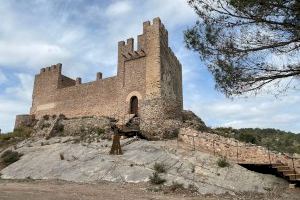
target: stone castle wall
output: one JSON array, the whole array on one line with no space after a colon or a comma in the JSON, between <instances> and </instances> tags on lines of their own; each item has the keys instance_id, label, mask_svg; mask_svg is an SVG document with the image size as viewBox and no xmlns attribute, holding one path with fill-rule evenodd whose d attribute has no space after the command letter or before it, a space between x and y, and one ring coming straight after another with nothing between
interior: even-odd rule
<instances>
[{"instance_id":1,"label":"stone castle wall","mask_svg":"<svg viewBox=\"0 0 300 200\"><path fill-rule=\"evenodd\" d=\"M24 127L32 126L35 122L35 116L33 115L17 115L16 118L15 122L15 126L14 129L18 129Z\"/></svg>"},{"instance_id":2,"label":"stone castle wall","mask_svg":"<svg viewBox=\"0 0 300 200\"><path fill-rule=\"evenodd\" d=\"M68 117L93 116L106 116L119 118L129 113L131 97L136 96L139 102L139 115L141 119L141 127L146 132L154 129L149 124L161 123L160 120L171 119L181 120L182 107L182 72L181 65L176 57L168 45L168 33L159 18L155 18L152 23L148 21L143 23L143 34L139 35L137 40L137 49L134 49L134 39L132 38L118 43L118 68L116 76L102 79L102 74L98 72L96 81L85 83L81 83L81 78L73 79L62 75L62 64L53 65L53 66L41 69L41 72L35 78L32 107L30 113L39 118L45 115L56 115L63 114Z\"/></svg>"},{"instance_id":3,"label":"stone castle wall","mask_svg":"<svg viewBox=\"0 0 300 200\"><path fill-rule=\"evenodd\" d=\"M214 134L203 132L197 131L193 129L187 128L181 128L179 135L179 140L181 140L185 143L190 145L191 148L207 151L216 155L223 156L237 163L246 164L265 164L282 162L290 166L292 170L295 165L295 170L300 173L300 158L294 160L294 166L292 160L287 155L277 152L273 151L269 151L267 148L248 143L241 142L237 140L232 138L228 138Z\"/></svg>"},{"instance_id":4,"label":"stone castle wall","mask_svg":"<svg viewBox=\"0 0 300 200\"><path fill-rule=\"evenodd\" d=\"M39 118L44 115L58 115L62 113L68 117L89 116L121 116L125 114L129 111L129 100L127 96L133 91L132 97L139 93L141 97L145 94L145 85L143 83L145 75L144 68L140 67L144 64L144 59L131 60L125 63L125 67L129 69L125 73L124 85L123 85L123 80L117 76L82 84L75 84L75 82L54 71L41 72L36 78L33 106L30 112ZM44 89L43 85L48 85L49 93ZM142 102L142 98L138 99ZM49 82L54 84L48 84Z\"/></svg>"}]
</instances>

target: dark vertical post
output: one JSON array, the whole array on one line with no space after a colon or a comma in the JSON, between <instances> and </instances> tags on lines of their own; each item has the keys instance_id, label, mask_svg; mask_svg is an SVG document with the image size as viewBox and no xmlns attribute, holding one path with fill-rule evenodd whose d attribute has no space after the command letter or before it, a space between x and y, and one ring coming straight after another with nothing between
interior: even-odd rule
<instances>
[{"instance_id":1,"label":"dark vertical post","mask_svg":"<svg viewBox=\"0 0 300 200\"><path fill-rule=\"evenodd\" d=\"M271 165L271 161L270 154L269 145L267 145L268 155L270 165Z\"/></svg>"},{"instance_id":2,"label":"dark vertical post","mask_svg":"<svg viewBox=\"0 0 300 200\"><path fill-rule=\"evenodd\" d=\"M195 151L195 136L191 136L193 137L193 151Z\"/></svg>"},{"instance_id":3,"label":"dark vertical post","mask_svg":"<svg viewBox=\"0 0 300 200\"><path fill-rule=\"evenodd\" d=\"M297 179L296 174L296 172L294 162L294 157L292 155L291 159L292 159L293 170L295 175L295 181Z\"/></svg>"},{"instance_id":4,"label":"dark vertical post","mask_svg":"<svg viewBox=\"0 0 300 200\"><path fill-rule=\"evenodd\" d=\"M179 134L177 137L177 151L179 148Z\"/></svg>"},{"instance_id":5,"label":"dark vertical post","mask_svg":"<svg viewBox=\"0 0 300 200\"><path fill-rule=\"evenodd\" d=\"M237 143L237 163L238 161L238 153L239 155L238 148L238 140Z\"/></svg>"},{"instance_id":6,"label":"dark vertical post","mask_svg":"<svg viewBox=\"0 0 300 200\"><path fill-rule=\"evenodd\" d=\"M215 154L215 140L213 140L213 144L214 156Z\"/></svg>"}]
</instances>

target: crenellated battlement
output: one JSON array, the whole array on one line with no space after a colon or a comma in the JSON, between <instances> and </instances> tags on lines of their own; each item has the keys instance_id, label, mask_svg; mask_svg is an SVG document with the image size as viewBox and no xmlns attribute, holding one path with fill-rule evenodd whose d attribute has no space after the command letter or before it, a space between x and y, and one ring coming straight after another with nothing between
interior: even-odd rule
<instances>
[{"instance_id":1,"label":"crenellated battlement","mask_svg":"<svg viewBox=\"0 0 300 200\"><path fill-rule=\"evenodd\" d=\"M144 57L146 56L146 52L145 54L144 50L140 49L141 50L130 52L129 52L122 54L123 57L125 61L128 61Z\"/></svg>"},{"instance_id":2,"label":"crenellated battlement","mask_svg":"<svg viewBox=\"0 0 300 200\"><path fill-rule=\"evenodd\" d=\"M133 38L129 38L129 40L128 38L126 44L125 41L122 41L118 42L118 46L119 50L123 53L131 52L134 51L134 40Z\"/></svg>"},{"instance_id":3,"label":"crenellated battlement","mask_svg":"<svg viewBox=\"0 0 300 200\"><path fill-rule=\"evenodd\" d=\"M164 42L168 45L168 32L165 27L163 23L161 21L159 17L152 19L152 25L150 21L147 21L143 23L143 34L147 33L147 32L152 30L153 28L159 30L161 35L160 37L161 37Z\"/></svg>"},{"instance_id":4,"label":"crenellated battlement","mask_svg":"<svg viewBox=\"0 0 300 200\"><path fill-rule=\"evenodd\" d=\"M44 68L40 69L40 74L49 73L49 72L53 72L61 74L62 66L62 64L61 63L57 63L59 64L49 66Z\"/></svg>"},{"instance_id":5,"label":"crenellated battlement","mask_svg":"<svg viewBox=\"0 0 300 200\"><path fill-rule=\"evenodd\" d=\"M156 18L155 17L152 21L152 25L150 21L143 22L143 34L147 32L150 29L154 27L156 28L160 28L159 29L164 35L168 35L168 31L166 29L164 25L161 21L159 17Z\"/></svg>"},{"instance_id":6,"label":"crenellated battlement","mask_svg":"<svg viewBox=\"0 0 300 200\"><path fill-rule=\"evenodd\" d=\"M146 56L147 48L147 42L152 42L146 39L147 35L152 34L157 31L162 42L163 43L168 47L168 32L165 27L163 23L161 22L160 18L154 18L152 22L152 25L150 21L143 22L143 34L137 36L137 50L134 49L134 39L132 38L127 39L127 41L119 41L118 44L118 51L124 60L125 61L127 61L139 58Z\"/></svg>"}]
</instances>

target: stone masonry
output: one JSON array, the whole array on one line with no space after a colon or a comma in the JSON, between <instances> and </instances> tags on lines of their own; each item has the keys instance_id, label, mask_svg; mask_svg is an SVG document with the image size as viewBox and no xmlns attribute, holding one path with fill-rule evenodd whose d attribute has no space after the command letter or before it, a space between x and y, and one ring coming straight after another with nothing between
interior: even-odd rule
<instances>
[{"instance_id":1,"label":"stone masonry","mask_svg":"<svg viewBox=\"0 0 300 200\"><path fill-rule=\"evenodd\" d=\"M155 18L151 24L149 21L143 23L143 33L137 37L137 49L134 49L134 39L132 38L122 41L118 43L118 63L116 76L103 79L101 72L97 73L96 80L92 82L85 83L81 83L81 78L74 79L67 77L62 74L62 64L57 64L41 69L39 74L35 76L32 105L29 115L33 115L38 119L45 115L55 115L64 114L67 118L89 116L105 116L120 119L129 114L135 114L139 116L141 120L140 127L145 136L154 137L160 137L161 132L155 134L155 126L166 120L182 121L183 98L182 95L182 68L180 63L168 45L168 32L159 18ZM19 117L18 124L22 123Z\"/></svg>"},{"instance_id":2,"label":"stone masonry","mask_svg":"<svg viewBox=\"0 0 300 200\"><path fill-rule=\"evenodd\" d=\"M242 164L263 164L276 163L280 162L285 164L292 168L295 167L296 172L300 173L300 158L296 159L294 160L294 164L288 155L281 153L273 151L269 151L267 148L248 143L241 142L237 140L232 138L228 138L214 134L200 131L190 128L181 128L179 134L179 141L185 142L185 146L199 150L208 152L217 155L225 157L229 159L234 162ZM297 154L293 157L297 158Z\"/></svg>"}]
</instances>

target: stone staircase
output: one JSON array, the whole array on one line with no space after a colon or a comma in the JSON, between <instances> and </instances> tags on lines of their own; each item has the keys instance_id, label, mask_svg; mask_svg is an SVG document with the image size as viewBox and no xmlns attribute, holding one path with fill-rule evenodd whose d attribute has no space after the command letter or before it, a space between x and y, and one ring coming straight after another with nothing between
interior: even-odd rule
<instances>
[{"instance_id":1,"label":"stone staircase","mask_svg":"<svg viewBox=\"0 0 300 200\"><path fill-rule=\"evenodd\" d=\"M55 130L58 124L59 120L59 118L57 118L53 119L51 118L46 120L44 119L39 120L35 126L34 127L35 132L34 132L33 136L46 137L51 137L55 135Z\"/></svg>"},{"instance_id":2,"label":"stone staircase","mask_svg":"<svg viewBox=\"0 0 300 200\"><path fill-rule=\"evenodd\" d=\"M185 146L191 146L193 150L198 150L207 152L218 156L225 157L229 160L238 164L242 166L247 166L250 168L260 168L258 171L262 169L266 170L265 172L278 175L284 178L290 182L300 185L300 158L288 155L283 153L272 151L264 147L238 141L232 138L225 138L225 137L210 133L197 131L193 129L188 128L184 128L180 130L179 136L179 140L185 143Z\"/></svg>"},{"instance_id":3,"label":"stone staircase","mask_svg":"<svg viewBox=\"0 0 300 200\"><path fill-rule=\"evenodd\" d=\"M272 168L276 170L278 173L279 174L291 182L298 183L300 183L300 174L296 172L296 171L286 164L280 163L275 163L277 164L272 164Z\"/></svg>"},{"instance_id":4,"label":"stone staircase","mask_svg":"<svg viewBox=\"0 0 300 200\"><path fill-rule=\"evenodd\" d=\"M126 115L119 117L118 118L118 122L115 124L118 126L126 126L135 116L135 114L126 114Z\"/></svg>"},{"instance_id":5,"label":"stone staircase","mask_svg":"<svg viewBox=\"0 0 300 200\"><path fill-rule=\"evenodd\" d=\"M118 122L116 124L117 128L118 127L120 134L131 137L137 135L139 135L140 130L139 125L139 118L134 114L128 114L118 118Z\"/></svg>"}]
</instances>

